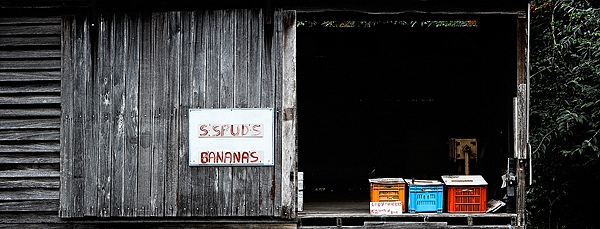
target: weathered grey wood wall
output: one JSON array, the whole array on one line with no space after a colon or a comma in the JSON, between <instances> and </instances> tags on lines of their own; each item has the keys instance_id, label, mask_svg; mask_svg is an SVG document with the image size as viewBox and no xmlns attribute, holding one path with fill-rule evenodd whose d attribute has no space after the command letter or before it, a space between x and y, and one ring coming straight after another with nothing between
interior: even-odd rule
<instances>
[{"instance_id":1,"label":"weathered grey wood wall","mask_svg":"<svg viewBox=\"0 0 600 229\"><path fill-rule=\"evenodd\" d=\"M295 45L295 40L284 38L295 31L295 12L275 11L272 25L267 23L261 9L253 10L222 10L191 12L171 12L100 15L96 26L89 17L65 17L63 23L63 65L62 104L60 217L94 216L99 217L121 216L128 217L202 216L266 216L288 218L295 217L295 203L289 193L294 193L295 182L282 184L281 180L295 176L295 147L286 146L286 151L282 153L282 91L284 75L293 78L284 85L295 90L295 72L284 74L284 65L296 64L290 61L284 62L285 53L296 49L283 46ZM188 167L188 108L262 108L275 107L275 167ZM295 122L286 119L286 133L295 133ZM286 102L286 110L295 111L295 97Z\"/></svg>"},{"instance_id":2,"label":"weathered grey wood wall","mask_svg":"<svg viewBox=\"0 0 600 229\"><path fill-rule=\"evenodd\" d=\"M34 212L39 215L51 212L56 215L59 204L59 138L60 118L61 18L52 16L44 17L28 17L24 15L17 17L4 17L0 14L0 219L15 217L13 214L28 214Z\"/></svg>"}]
</instances>

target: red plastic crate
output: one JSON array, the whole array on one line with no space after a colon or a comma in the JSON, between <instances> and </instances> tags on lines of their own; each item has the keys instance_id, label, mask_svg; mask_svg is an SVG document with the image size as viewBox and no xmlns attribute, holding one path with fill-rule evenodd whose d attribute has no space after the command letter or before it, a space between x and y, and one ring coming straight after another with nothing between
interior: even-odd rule
<instances>
[{"instance_id":1,"label":"red plastic crate","mask_svg":"<svg viewBox=\"0 0 600 229\"><path fill-rule=\"evenodd\" d=\"M482 213L487 211L487 191L486 186L447 186L447 204L448 212Z\"/></svg>"}]
</instances>

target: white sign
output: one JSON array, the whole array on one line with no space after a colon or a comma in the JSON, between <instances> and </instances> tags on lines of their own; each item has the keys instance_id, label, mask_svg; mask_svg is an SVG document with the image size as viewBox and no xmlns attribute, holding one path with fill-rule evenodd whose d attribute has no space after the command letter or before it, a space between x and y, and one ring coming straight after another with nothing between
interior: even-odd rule
<instances>
[{"instance_id":1,"label":"white sign","mask_svg":"<svg viewBox=\"0 0 600 229\"><path fill-rule=\"evenodd\" d=\"M375 215L397 215L402 214L402 202L398 201L396 202L370 202L370 214Z\"/></svg>"},{"instance_id":2,"label":"white sign","mask_svg":"<svg viewBox=\"0 0 600 229\"><path fill-rule=\"evenodd\" d=\"M261 108L249 109L189 109L189 166L270 166L274 165L274 138L273 109L269 108Z\"/></svg>"}]
</instances>

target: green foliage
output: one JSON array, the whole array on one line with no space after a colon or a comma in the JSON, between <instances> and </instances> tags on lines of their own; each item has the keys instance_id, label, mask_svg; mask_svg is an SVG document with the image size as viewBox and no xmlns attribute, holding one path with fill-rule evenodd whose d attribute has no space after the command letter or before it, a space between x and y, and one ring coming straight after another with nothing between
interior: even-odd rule
<instances>
[{"instance_id":1,"label":"green foliage","mask_svg":"<svg viewBox=\"0 0 600 229\"><path fill-rule=\"evenodd\" d=\"M587 1L533 1L531 7L531 66L530 139L533 150L533 159L534 179L528 191L528 209L530 214L529 221L533 228L555 228L559 227L576 228L584 228L598 223L597 217L581 209L594 209L600 206L597 197L588 197L599 190L588 188L600 180L600 152L599 148L600 128L600 8Z\"/></svg>"}]
</instances>

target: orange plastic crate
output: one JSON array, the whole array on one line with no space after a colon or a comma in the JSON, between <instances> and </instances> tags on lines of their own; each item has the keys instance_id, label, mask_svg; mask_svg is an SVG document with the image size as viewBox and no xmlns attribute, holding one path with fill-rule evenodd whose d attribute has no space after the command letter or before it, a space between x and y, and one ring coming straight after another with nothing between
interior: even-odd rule
<instances>
[{"instance_id":1,"label":"orange plastic crate","mask_svg":"<svg viewBox=\"0 0 600 229\"><path fill-rule=\"evenodd\" d=\"M486 212L487 208L487 193L486 186L447 186L447 204L448 212L480 213Z\"/></svg>"},{"instance_id":2,"label":"orange plastic crate","mask_svg":"<svg viewBox=\"0 0 600 229\"><path fill-rule=\"evenodd\" d=\"M393 202L398 201L402 202L402 211L406 213L405 190L405 183L384 184L386 183L371 183L370 188L370 196L371 202Z\"/></svg>"}]
</instances>

